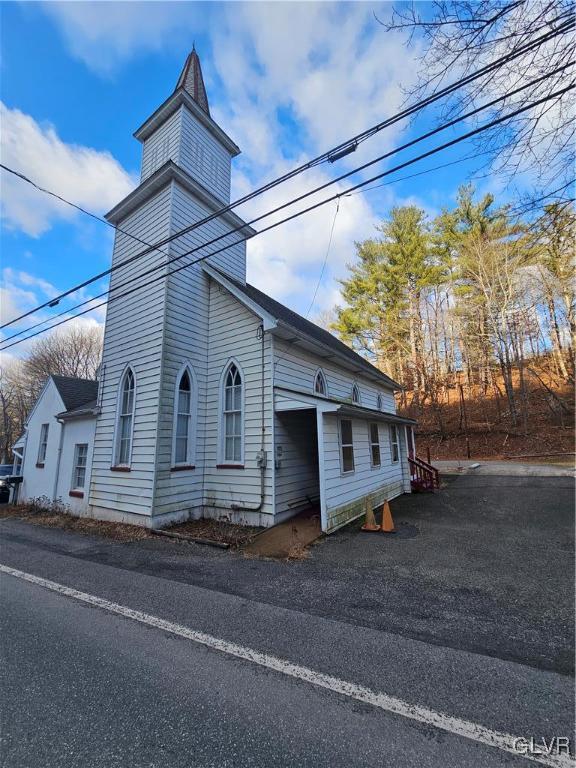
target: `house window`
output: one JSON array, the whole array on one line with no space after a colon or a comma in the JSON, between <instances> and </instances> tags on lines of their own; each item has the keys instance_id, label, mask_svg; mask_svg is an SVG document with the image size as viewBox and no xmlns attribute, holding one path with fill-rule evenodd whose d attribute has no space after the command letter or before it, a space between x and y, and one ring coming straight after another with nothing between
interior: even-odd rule
<instances>
[{"instance_id":1,"label":"house window","mask_svg":"<svg viewBox=\"0 0 576 768\"><path fill-rule=\"evenodd\" d=\"M129 367L124 374L120 385L119 402L119 409L115 458L115 462L116 466L129 466L131 458L135 396L135 381L133 372Z\"/></svg>"},{"instance_id":2,"label":"house window","mask_svg":"<svg viewBox=\"0 0 576 768\"><path fill-rule=\"evenodd\" d=\"M49 423L41 424L41 428L39 445L37 461L37 464L43 465L46 459L47 447L49 428Z\"/></svg>"},{"instance_id":3,"label":"house window","mask_svg":"<svg viewBox=\"0 0 576 768\"><path fill-rule=\"evenodd\" d=\"M325 377L322 371L323 370L319 370L316 375L315 379L314 388L315 393L325 396L327 395L327 386Z\"/></svg>"},{"instance_id":4,"label":"house window","mask_svg":"<svg viewBox=\"0 0 576 768\"><path fill-rule=\"evenodd\" d=\"M396 425L391 425L390 430L391 452L392 462L399 462L399 454L398 431Z\"/></svg>"},{"instance_id":5,"label":"house window","mask_svg":"<svg viewBox=\"0 0 576 768\"><path fill-rule=\"evenodd\" d=\"M380 393L378 393L377 396L377 402L376 400L377 410L381 411L383 407L382 402L382 397Z\"/></svg>"},{"instance_id":6,"label":"house window","mask_svg":"<svg viewBox=\"0 0 576 768\"><path fill-rule=\"evenodd\" d=\"M371 461L372 467L379 467L381 463L379 433L378 423L370 423L369 426L370 441Z\"/></svg>"},{"instance_id":7,"label":"house window","mask_svg":"<svg viewBox=\"0 0 576 768\"><path fill-rule=\"evenodd\" d=\"M361 403L360 392L358 387L355 383L352 388L352 402L356 404L360 404Z\"/></svg>"},{"instance_id":8,"label":"house window","mask_svg":"<svg viewBox=\"0 0 576 768\"><path fill-rule=\"evenodd\" d=\"M72 490L83 490L85 485L88 448L88 444L76 444L75 447L72 480Z\"/></svg>"},{"instance_id":9,"label":"house window","mask_svg":"<svg viewBox=\"0 0 576 768\"><path fill-rule=\"evenodd\" d=\"M242 435L243 431L242 418L242 377L236 365L232 363L229 367L224 379L223 408L223 458L226 463L242 464Z\"/></svg>"},{"instance_id":10,"label":"house window","mask_svg":"<svg viewBox=\"0 0 576 768\"><path fill-rule=\"evenodd\" d=\"M343 473L352 472L354 471L354 455L353 438L352 421L348 419L342 419L340 422L340 439L341 461L341 468Z\"/></svg>"},{"instance_id":11,"label":"house window","mask_svg":"<svg viewBox=\"0 0 576 768\"><path fill-rule=\"evenodd\" d=\"M192 397L192 380L189 370L185 369L179 379L176 397L173 460L174 465L192 465Z\"/></svg>"}]
</instances>

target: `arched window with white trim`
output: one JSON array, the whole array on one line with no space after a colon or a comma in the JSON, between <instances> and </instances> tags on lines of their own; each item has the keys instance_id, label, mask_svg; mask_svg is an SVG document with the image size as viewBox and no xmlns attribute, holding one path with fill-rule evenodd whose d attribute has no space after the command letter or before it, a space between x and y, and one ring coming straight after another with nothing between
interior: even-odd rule
<instances>
[{"instance_id":1,"label":"arched window with white trim","mask_svg":"<svg viewBox=\"0 0 576 768\"><path fill-rule=\"evenodd\" d=\"M192 466L194 462L194 417L195 391L193 372L187 364L177 375L174 406L173 453L173 463L174 467Z\"/></svg>"},{"instance_id":2,"label":"arched window with white trim","mask_svg":"<svg viewBox=\"0 0 576 768\"><path fill-rule=\"evenodd\" d=\"M223 379L222 408L222 459L225 464L241 465L243 461L243 384L242 375L236 363L231 362L226 370Z\"/></svg>"},{"instance_id":3,"label":"arched window with white trim","mask_svg":"<svg viewBox=\"0 0 576 768\"><path fill-rule=\"evenodd\" d=\"M135 377L132 369L129 367L125 370L120 383L118 401L118 411L114 463L117 466L129 466L131 461L133 433L135 400Z\"/></svg>"},{"instance_id":4,"label":"arched window with white trim","mask_svg":"<svg viewBox=\"0 0 576 768\"><path fill-rule=\"evenodd\" d=\"M359 388L356 383L354 383L352 389L352 402L355 404L360 404L361 402L360 392Z\"/></svg>"},{"instance_id":5,"label":"arched window with white trim","mask_svg":"<svg viewBox=\"0 0 576 768\"><path fill-rule=\"evenodd\" d=\"M323 370L319 369L316 374L314 384L314 392L323 396L327 396L328 392L326 380Z\"/></svg>"}]
</instances>

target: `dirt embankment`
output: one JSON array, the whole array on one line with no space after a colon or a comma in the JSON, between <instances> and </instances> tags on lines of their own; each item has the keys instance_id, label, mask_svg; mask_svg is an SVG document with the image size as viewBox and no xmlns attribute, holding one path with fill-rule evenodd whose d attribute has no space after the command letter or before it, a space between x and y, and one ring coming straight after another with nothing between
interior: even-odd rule
<instances>
[{"instance_id":1,"label":"dirt embankment","mask_svg":"<svg viewBox=\"0 0 576 768\"><path fill-rule=\"evenodd\" d=\"M496 386L486 390L482 386L462 384L463 403L459 384L454 382L443 390L439 409L434 409L427 399L421 407L414 405L414 392L406 392L406 406L398 405L399 412L418 420L416 435L418 454L425 459L429 448L431 460L469 457L488 459L517 459L525 457L537 462L548 461L574 463L574 395L572 386L557 381L542 368L535 368L537 376L526 376L525 398L522 393L517 374L515 378L515 392L518 410L517 424L513 423L502 383L499 379L495 379Z\"/></svg>"}]
</instances>

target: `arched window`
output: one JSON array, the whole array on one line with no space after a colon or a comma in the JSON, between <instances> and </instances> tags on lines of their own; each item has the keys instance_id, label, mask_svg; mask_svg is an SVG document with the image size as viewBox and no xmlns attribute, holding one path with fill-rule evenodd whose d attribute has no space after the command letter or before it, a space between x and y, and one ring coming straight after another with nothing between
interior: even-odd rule
<instances>
[{"instance_id":1,"label":"arched window","mask_svg":"<svg viewBox=\"0 0 576 768\"><path fill-rule=\"evenodd\" d=\"M353 384L352 391L352 402L356 404L360 404L361 403L360 392L358 386L355 384Z\"/></svg>"},{"instance_id":2,"label":"arched window","mask_svg":"<svg viewBox=\"0 0 576 768\"><path fill-rule=\"evenodd\" d=\"M225 463L230 464L241 464L243 459L243 407L242 376L235 363L231 363L224 376L223 383L223 427L222 431L223 437L222 455Z\"/></svg>"},{"instance_id":3,"label":"arched window","mask_svg":"<svg viewBox=\"0 0 576 768\"><path fill-rule=\"evenodd\" d=\"M383 407L382 402L382 397L380 393L377 394L377 399L376 403L377 407L377 410L382 410Z\"/></svg>"},{"instance_id":4,"label":"arched window","mask_svg":"<svg viewBox=\"0 0 576 768\"><path fill-rule=\"evenodd\" d=\"M193 464L194 443L193 438L193 416L194 394L193 376L190 369L187 365L177 378L177 388L175 394L175 404L173 450L173 465L178 466L185 466Z\"/></svg>"},{"instance_id":5,"label":"arched window","mask_svg":"<svg viewBox=\"0 0 576 768\"><path fill-rule=\"evenodd\" d=\"M131 368L127 368L123 375L120 384L118 403L118 415L116 439L115 454L115 465L120 466L129 466L131 460L135 397L135 379L134 374Z\"/></svg>"},{"instance_id":6,"label":"arched window","mask_svg":"<svg viewBox=\"0 0 576 768\"><path fill-rule=\"evenodd\" d=\"M315 378L314 387L314 392L321 395L326 396L328 393L326 381L324 374L322 370L318 370Z\"/></svg>"}]
</instances>

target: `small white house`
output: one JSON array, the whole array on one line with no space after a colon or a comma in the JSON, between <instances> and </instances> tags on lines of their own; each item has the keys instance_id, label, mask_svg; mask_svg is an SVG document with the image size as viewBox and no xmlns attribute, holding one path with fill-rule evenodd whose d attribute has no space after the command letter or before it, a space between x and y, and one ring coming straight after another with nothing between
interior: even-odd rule
<instances>
[{"instance_id":1,"label":"small white house","mask_svg":"<svg viewBox=\"0 0 576 768\"><path fill-rule=\"evenodd\" d=\"M173 93L134 134L143 146L141 184L106 216L116 229L111 290L120 297L109 303L99 382L51 377L28 419L24 440L14 447L23 458L21 499L42 496L63 501L80 514L156 527L193 517L210 516L268 526L319 503L323 530L332 531L363 513L367 497L376 505L410 490L409 451L413 451L413 421L397 416L393 394L398 385L335 337L247 283L245 243L229 233L254 233L233 211L223 211L230 201L231 160L240 150L211 117L198 56L192 50ZM207 223L132 261L144 249L141 242L156 243L211 215ZM230 236L211 248L208 243L226 233ZM190 265L176 272L173 263ZM130 280L130 292L119 288Z\"/></svg>"}]
</instances>

